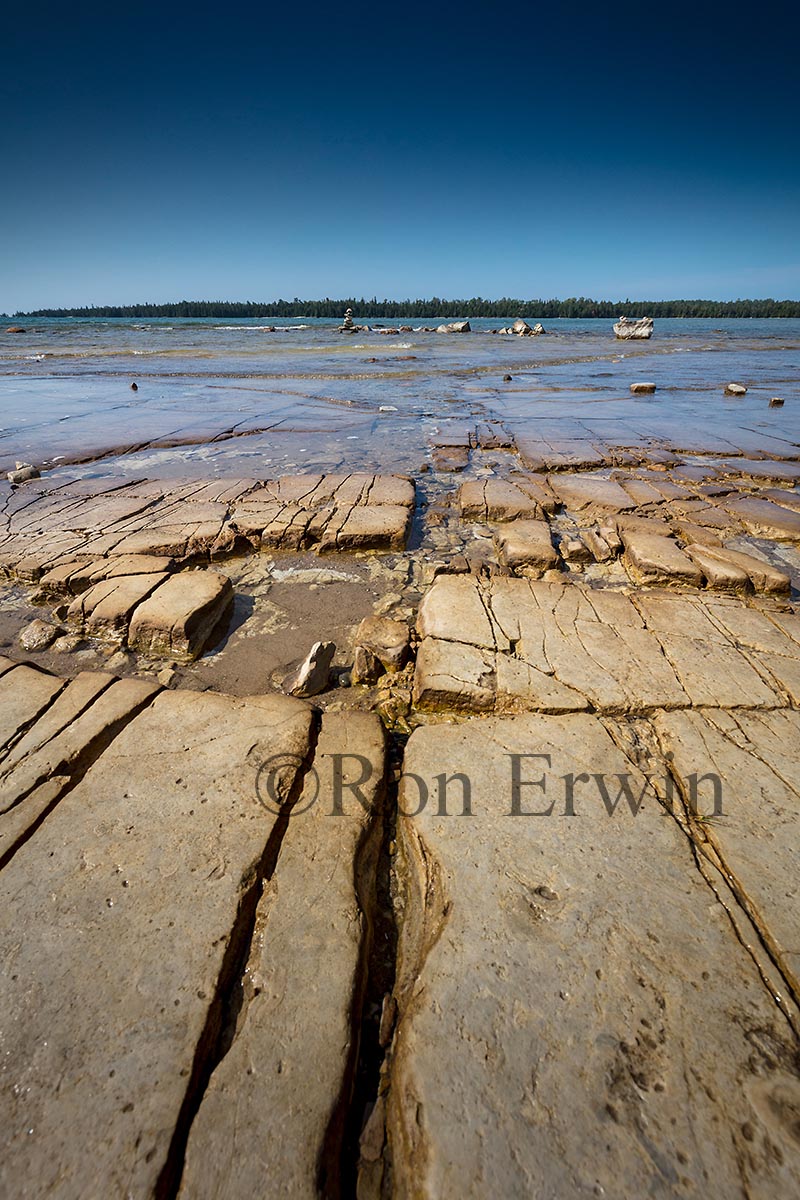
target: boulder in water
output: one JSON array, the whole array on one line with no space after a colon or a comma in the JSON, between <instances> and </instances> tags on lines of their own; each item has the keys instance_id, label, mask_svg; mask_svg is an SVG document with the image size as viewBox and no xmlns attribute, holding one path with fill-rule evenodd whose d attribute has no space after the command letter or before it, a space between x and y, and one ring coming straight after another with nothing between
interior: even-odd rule
<instances>
[{"instance_id":1,"label":"boulder in water","mask_svg":"<svg viewBox=\"0 0 800 1200\"><path fill-rule=\"evenodd\" d=\"M648 339L652 336L654 324L652 317L646 317L633 319L622 315L612 328L617 339L626 340L643 340Z\"/></svg>"},{"instance_id":2,"label":"boulder in water","mask_svg":"<svg viewBox=\"0 0 800 1200\"><path fill-rule=\"evenodd\" d=\"M463 333L470 332L471 328L469 320L464 320L443 324L437 327L436 333Z\"/></svg>"}]
</instances>

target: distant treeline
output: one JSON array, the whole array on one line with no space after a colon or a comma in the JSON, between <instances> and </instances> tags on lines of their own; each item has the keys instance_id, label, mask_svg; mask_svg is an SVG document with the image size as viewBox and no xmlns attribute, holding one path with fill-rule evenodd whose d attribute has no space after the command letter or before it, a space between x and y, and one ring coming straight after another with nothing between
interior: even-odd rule
<instances>
[{"instance_id":1,"label":"distant treeline","mask_svg":"<svg viewBox=\"0 0 800 1200\"><path fill-rule=\"evenodd\" d=\"M474 299L380 300L372 299L279 300L271 303L216 301L181 301L176 303L49 309L15 313L16 317L128 318L340 318L349 306L357 319L386 318L392 320L456 317L583 318L615 318L620 315L671 318L749 318L800 317L800 301L771 299L724 301L700 300L640 301L599 301L583 297L562 300Z\"/></svg>"}]
</instances>

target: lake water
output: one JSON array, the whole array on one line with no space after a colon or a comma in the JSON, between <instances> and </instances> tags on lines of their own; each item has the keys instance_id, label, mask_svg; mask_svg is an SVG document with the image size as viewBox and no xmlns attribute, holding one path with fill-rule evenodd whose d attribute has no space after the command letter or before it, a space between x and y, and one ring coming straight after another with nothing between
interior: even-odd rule
<instances>
[{"instance_id":1,"label":"lake water","mask_svg":"<svg viewBox=\"0 0 800 1200\"><path fill-rule=\"evenodd\" d=\"M154 475L265 475L280 471L366 468L416 473L438 435L476 421L501 420L512 432L555 437L595 437L626 444L638 440L673 439L695 449L793 456L800 441L800 320L656 320L654 337L646 342L618 342L607 319L546 321L547 336L524 339L490 334L508 321L473 319L471 335L444 335L417 331L387 336L374 324L370 332L342 335L335 320L97 320L41 319L27 321L24 335L0 334L0 465L5 472L18 459L56 469L93 460L91 469ZM659 387L653 397L631 398L630 383L650 379ZM725 399L721 390L732 379L748 385L745 400ZM785 398L784 408L769 408L771 395Z\"/></svg>"}]
</instances>

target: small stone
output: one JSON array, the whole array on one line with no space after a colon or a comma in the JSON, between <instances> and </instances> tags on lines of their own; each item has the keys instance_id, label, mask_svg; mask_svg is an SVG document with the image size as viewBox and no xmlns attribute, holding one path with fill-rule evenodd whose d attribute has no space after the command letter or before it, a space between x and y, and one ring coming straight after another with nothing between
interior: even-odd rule
<instances>
[{"instance_id":1,"label":"small stone","mask_svg":"<svg viewBox=\"0 0 800 1200\"><path fill-rule=\"evenodd\" d=\"M630 392L635 395L644 394L651 394L656 392L656 384L653 382L637 382L630 385Z\"/></svg>"},{"instance_id":2,"label":"small stone","mask_svg":"<svg viewBox=\"0 0 800 1200\"><path fill-rule=\"evenodd\" d=\"M65 635L57 638L52 645L52 649L59 653L73 653L82 645L83 639L78 635Z\"/></svg>"},{"instance_id":3,"label":"small stone","mask_svg":"<svg viewBox=\"0 0 800 1200\"><path fill-rule=\"evenodd\" d=\"M783 398L776 397L772 397L769 401L769 407L782 407L785 402Z\"/></svg>"},{"instance_id":4,"label":"small stone","mask_svg":"<svg viewBox=\"0 0 800 1200\"><path fill-rule=\"evenodd\" d=\"M345 671L340 673L337 679L337 685L342 688L348 688L352 686L352 673L349 671Z\"/></svg>"},{"instance_id":5,"label":"small stone","mask_svg":"<svg viewBox=\"0 0 800 1200\"><path fill-rule=\"evenodd\" d=\"M382 615L390 611L398 605L402 603L402 596L397 593L387 593L376 607L376 614Z\"/></svg>"},{"instance_id":6,"label":"small stone","mask_svg":"<svg viewBox=\"0 0 800 1200\"><path fill-rule=\"evenodd\" d=\"M52 610L52 616L53 620L59 623L65 620L67 616L69 607L67 604L61 603Z\"/></svg>"},{"instance_id":7,"label":"small stone","mask_svg":"<svg viewBox=\"0 0 800 1200\"><path fill-rule=\"evenodd\" d=\"M409 648L409 629L405 622L378 616L370 616L362 620L356 633L355 640L357 650L362 649L374 656L385 670L393 673L401 670L408 656Z\"/></svg>"},{"instance_id":8,"label":"small stone","mask_svg":"<svg viewBox=\"0 0 800 1200\"><path fill-rule=\"evenodd\" d=\"M39 470L30 464L18 463L16 469L7 473L7 478L10 483L17 484L39 478L40 474Z\"/></svg>"},{"instance_id":9,"label":"small stone","mask_svg":"<svg viewBox=\"0 0 800 1200\"><path fill-rule=\"evenodd\" d=\"M398 411L397 406L391 405L380 405L378 411L382 413L396 412Z\"/></svg>"},{"instance_id":10,"label":"small stone","mask_svg":"<svg viewBox=\"0 0 800 1200\"><path fill-rule=\"evenodd\" d=\"M19 635L19 641L23 649L29 652L42 650L50 646L63 631L58 627L37 618L32 621Z\"/></svg>"},{"instance_id":11,"label":"small stone","mask_svg":"<svg viewBox=\"0 0 800 1200\"><path fill-rule=\"evenodd\" d=\"M503 382L510 382L512 381L512 377L510 374L506 374L503 378Z\"/></svg>"},{"instance_id":12,"label":"small stone","mask_svg":"<svg viewBox=\"0 0 800 1200\"><path fill-rule=\"evenodd\" d=\"M170 667L165 667L157 673L156 678L161 685L166 688L170 688L174 682L177 676L177 671Z\"/></svg>"},{"instance_id":13,"label":"small stone","mask_svg":"<svg viewBox=\"0 0 800 1200\"><path fill-rule=\"evenodd\" d=\"M360 645L356 647L351 678L354 683L369 685L374 684L382 676L384 669L378 658L369 648Z\"/></svg>"},{"instance_id":14,"label":"small stone","mask_svg":"<svg viewBox=\"0 0 800 1200\"><path fill-rule=\"evenodd\" d=\"M133 660L132 656L124 649L118 649L108 659L106 663L106 668L111 671L121 671L127 669L131 664Z\"/></svg>"},{"instance_id":15,"label":"small stone","mask_svg":"<svg viewBox=\"0 0 800 1200\"><path fill-rule=\"evenodd\" d=\"M321 693L329 686L332 662L336 649L335 642L316 642L303 662L285 678L282 689L287 693L300 697L309 697Z\"/></svg>"},{"instance_id":16,"label":"small stone","mask_svg":"<svg viewBox=\"0 0 800 1200\"><path fill-rule=\"evenodd\" d=\"M138 386L136 382L132 382L130 386L132 391L138 391Z\"/></svg>"},{"instance_id":17,"label":"small stone","mask_svg":"<svg viewBox=\"0 0 800 1200\"><path fill-rule=\"evenodd\" d=\"M724 390L724 395L735 396L744 396L747 391L747 387L739 383L733 382L727 384Z\"/></svg>"}]
</instances>

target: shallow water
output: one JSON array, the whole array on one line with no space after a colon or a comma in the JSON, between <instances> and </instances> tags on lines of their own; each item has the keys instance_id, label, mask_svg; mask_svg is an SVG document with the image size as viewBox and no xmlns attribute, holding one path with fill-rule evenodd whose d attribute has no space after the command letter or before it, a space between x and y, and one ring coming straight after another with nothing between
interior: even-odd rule
<instances>
[{"instance_id":1,"label":"shallow water","mask_svg":"<svg viewBox=\"0 0 800 1200\"><path fill-rule=\"evenodd\" d=\"M114 470L140 474L269 474L280 470L362 468L416 472L429 451L431 440L450 423L502 418L514 432L556 437L675 438L752 453L792 454L800 440L800 320L657 320L653 339L640 343L615 341L609 320L557 320L546 322L547 336L528 339L490 335L507 320L473 320L470 335L423 333L340 335L333 320L278 320L272 333L264 320L77 320L32 320L21 335L0 334L0 466L4 472L19 459L50 467L102 458ZM629 384L647 378L659 385L654 397L631 398ZM722 386L733 379L749 387L745 400L723 399ZM767 402L773 394L785 398L785 408L770 409Z\"/></svg>"}]
</instances>

